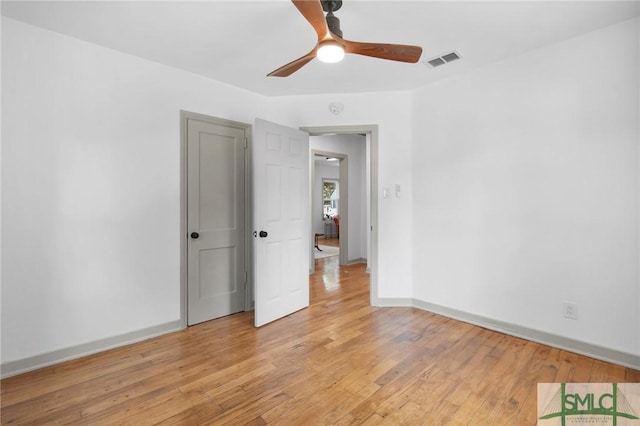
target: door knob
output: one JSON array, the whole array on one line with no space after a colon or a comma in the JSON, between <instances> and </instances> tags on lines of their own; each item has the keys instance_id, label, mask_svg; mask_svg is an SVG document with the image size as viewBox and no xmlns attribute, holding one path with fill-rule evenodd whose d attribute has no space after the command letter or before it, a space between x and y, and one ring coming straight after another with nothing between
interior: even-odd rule
<instances>
[{"instance_id":1,"label":"door knob","mask_svg":"<svg viewBox=\"0 0 640 426\"><path fill-rule=\"evenodd\" d=\"M260 231L259 234L260 237L263 238L267 237L268 235L269 234L265 231Z\"/></svg>"},{"instance_id":2,"label":"door knob","mask_svg":"<svg viewBox=\"0 0 640 426\"><path fill-rule=\"evenodd\" d=\"M190 235L191 238L194 239L198 239L199 237L199 233L197 232L192 232Z\"/></svg>"}]
</instances>

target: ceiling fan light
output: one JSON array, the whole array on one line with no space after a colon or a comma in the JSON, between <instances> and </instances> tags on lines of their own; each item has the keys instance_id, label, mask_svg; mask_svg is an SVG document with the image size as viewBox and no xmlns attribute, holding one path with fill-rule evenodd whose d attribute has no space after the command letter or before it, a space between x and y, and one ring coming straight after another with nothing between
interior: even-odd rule
<instances>
[{"instance_id":1,"label":"ceiling fan light","mask_svg":"<svg viewBox=\"0 0 640 426\"><path fill-rule=\"evenodd\" d=\"M319 60L326 63L335 63L340 61L345 57L344 48L338 43L329 41L321 44L317 51L316 55Z\"/></svg>"}]
</instances>

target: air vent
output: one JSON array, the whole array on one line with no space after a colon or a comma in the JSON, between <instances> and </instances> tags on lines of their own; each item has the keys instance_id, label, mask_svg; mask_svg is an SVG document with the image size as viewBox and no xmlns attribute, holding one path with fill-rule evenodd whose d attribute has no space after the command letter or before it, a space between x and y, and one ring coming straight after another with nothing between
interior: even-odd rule
<instances>
[{"instance_id":1,"label":"air vent","mask_svg":"<svg viewBox=\"0 0 640 426\"><path fill-rule=\"evenodd\" d=\"M461 59L461 56L456 52L452 52L433 58L429 59L423 62L427 65L433 68L449 63L456 60Z\"/></svg>"},{"instance_id":2,"label":"air vent","mask_svg":"<svg viewBox=\"0 0 640 426\"><path fill-rule=\"evenodd\" d=\"M427 61L429 65L430 65L435 68L436 67L442 65L443 65L446 63L443 58L438 57Z\"/></svg>"},{"instance_id":3,"label":"air vent","mask_svg":"<svg viewBox=\"0 0 640 426\"><path fill-rule=\"evenodd\" d=\"M460 57L456 52L452 52L443 56L442 57L443 60L448 63L453 61L456 60L460 59Z\"/></svg>"}]
</instances>

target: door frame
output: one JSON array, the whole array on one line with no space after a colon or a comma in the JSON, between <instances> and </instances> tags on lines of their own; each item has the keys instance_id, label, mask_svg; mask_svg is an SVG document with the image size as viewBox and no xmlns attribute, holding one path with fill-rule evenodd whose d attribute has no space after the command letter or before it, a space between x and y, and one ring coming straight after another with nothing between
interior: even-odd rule
<instances>
[{"instance_id":1,"label":"door frame","mask_svg":"<svg viewBox=\"0 0 640 426\"><path fill-rule=\"evenodd\" d=\"M339 265L348 265L348 225L344 225L348 223L349 190L348 169L349 171L348 160L348 155L322 150L311 149L310 156L314 158L314 161L311 161L311 178L310 187L311 197L313 197L313 187L316 175L315 164L315 155L327 156L339 159L339 176L338 180L340 183L340 223L341 235L339 239ZM313 253L313 244L311 248L310 267L310 273L315 273L315 265ZM318 200L312 200L311 205L312 212L314 208L314 202ZM313 218L312 213L311 222L312 230L314 229ZM316 232L313 230L312 235Z\"/></svg>"},{"instance_id":2,"label":"door frame","mask_svg":"<svg viewBox=\"0 0 640 426\"><path fill-rule=\"evenodd\" d=\"M187 207L188 173L188 160L187 156L188 120L191 119L243 130L245 134L245 201L244 221L245 229L245 269L246 273L245 292L245 311L250 310L253 297L253 286L250 268L252 261L252 252L250 248L251 240L251 230L252 208L250 187L251 171L251 124L229 120L192 112L181 110L180 115L180 247L180 320L182 328L187 328L188 312L188 255L187 251L188 245Z\"/></svg>"},{"instance_id":3,"label":"door frame","mask_svg":"<svg viewBox=\"0 0 640 426\"><path fill-rule=\"evenodd\" d=\"M311 136L318 136L334 134L365 134L369 166L369 177L368 175L370 208L369 212L370 218L370 231L368 268L370 275L370 304L374 306L378 306L378 212L378 125L347 125L345 126L310 126L300 127L300 129L306 132ZM310 230L309 230L311 236L313 233L313 221L311 221Z\"/></svg>"}]
</instances>

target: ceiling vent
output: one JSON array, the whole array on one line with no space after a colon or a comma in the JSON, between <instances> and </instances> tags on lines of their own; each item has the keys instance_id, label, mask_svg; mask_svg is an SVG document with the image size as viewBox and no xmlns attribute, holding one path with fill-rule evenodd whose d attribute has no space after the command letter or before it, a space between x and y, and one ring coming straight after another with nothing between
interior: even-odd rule
<instances>
[{"instance_id":1,"label":"ceiling vent","mask_svg":"<svg viewBox=\"0 0 640 426\"><path fill-rule=\"evenodd\" d=\"M456 52L451 52L438 57L433 58L423 61L424 64L434 68L451 62L457 60L461 58L460 54Z\"/></svg>"}]
</instances>

